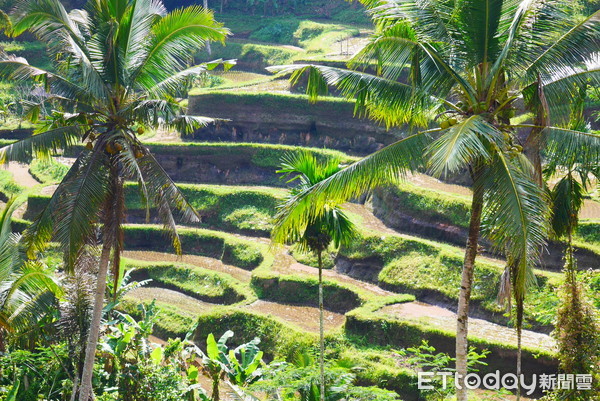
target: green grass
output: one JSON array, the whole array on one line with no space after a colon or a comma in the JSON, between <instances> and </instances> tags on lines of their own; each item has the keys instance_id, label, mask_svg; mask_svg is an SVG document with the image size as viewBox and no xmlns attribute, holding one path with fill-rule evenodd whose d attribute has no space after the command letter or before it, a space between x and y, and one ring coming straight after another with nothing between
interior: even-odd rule
<instances>
[{"instance_id":1,"label":"green grass","mask_svg":"<svg viewBox=\"0 0 600 401\"><path fill-rule=\"evenodd\" d=\"M427 340L438 349L452 349L455 336L454 332L436 327L423 322L419 322L386 316L377 313L377 308L369 303L346 314L347 318L346 329L348 335L367 338L370 344L377 344L385 346L405 347L417 345L423 340ZM517 344L506 343L495 340L489 340L472 336L469 336L470 343L480 349L486 349L502 354L503 350L516 350ZM551 359L555 356L551 350L539 348L535 349L524 347L524 354L536 357L545 357Z\"/></svg>"},{"instance_id":2,"label":"green grass","mask_svg":"<svg viewBox=\"0 0 600 401\"><path fill-rule=\"evenodd\" d=\"M69 167L61 163L52 160L50 161L42 161L36 159L30 164L29 171L32 176L39 181L45 184L55 184L60 182L64 177L68 171Z\"/></svg>"},{"instance_id":3,"label":"green grass","mask_svg":"<svg viewBox=\"0 0 600 401\"><path fill-rule=\"evenodd\" d=\"M293 146L273 144L226 142L213 143L209 142L160 143L147 142L146 144L151 152L158 154L170 155L211 156L218 158L226 157L233 154L238 155L243 154L248 156L248 160L253 164L260 167L279 168L281 164L281 155L286 152L297 152L306 151L312 153L319 159L336 157L346 163L357 160L358 158L353 157L339 151L321 148L309 148ZM265 93L252 101L258 102L262 100L266 101L271 96ZM227 92L225 93L234 96L227 101L234 103L242 98ZM208 101L213 99L207 96ZM271 101L277 101L275 98Z\"/></svg>"},{"instance_id":4,"label":"green grass","mask_svg":"<svg viewBox=\"0 0 600 401\"><path fill-rule=\"evenodd\" d=\"M359 30L355 27L348 26L337 24L327 24L310 21L302 21L293 35L295 42L309 53L326 53L330 52L332 47L335 42L359 35Z\"/></svg>"},{"instance_id":5,"label":"green grass","mask_svg":"<svg viewBox=\"0 0 600 401\"><path fill-rule=\"evenodd\" d=\"M44 43L37 41L5 41L0 43L0 49L2 49L8 53L11 54L26 58L30 64L36 67L46 69L52 69L52 65L46 53L46 47Z\"/></svg>"},{"instance_id":6,"label":"green grass","mask_svg":"<svg viewBox=\"0 0 600 401\"><path fill-rule=\"evenodd\" d=\"M262 18L258 19L229 15L224 17L225 24L237 35L227 41L225 45L218 43L211 45L211 55L204 50L199 53L198 58L204 60L219 58L228 59L237 59L238 64L237 68L261 72L268 66L286 64L290 64L296 60L308 57L318 56L323 57L335 50L335 42L359 35L361 27L366 25L348 19L333 23L329 20L318 21L287 16Z\"/></svg>"},{"instance_id":7,"label":"green grass","mask_svg":"<svg viewBox=\"0 0 600 401\"><path fill-rule=\"evenodd\" d=\"M239 238L230 234L203 229L191 229L179 228L178 232L184 253L205 256L220 260L224 263L245 269L251 270L261 265L265 260L266 246L260 243ZM126 225L124 228L126 249L139 250L159 250L173 252L172 246L165 246L169 242L162 227L153 225Z\"/></svg>"},{"instance_id":8,"label":"green grass","mask_svg":"<svg viewBox=\"0 0 600 401\"><path fill-rule=\"evenodd\" d=\"M341 250L340 255L355 260L376 259L382 268L378 277L381 286L397 292L415 294L418 298L425 295L441 297L450 302L457 302L460 286L460 281L464 252L461 248L403 235L389 235L383 236L379 233L365 231L348 247ZM475 267L472 301L478 303L490 313L503 312L496 302L499 287L500 277L503 271L503 266L479 260ZM537 270L536 274L540 288L544 288L548 285L555 286L562 280L561 274ZM532 323L546 325L547 321L530 310L525 316Z\"/></svg>"},{"instance_id":9,"label":"green grass","mask_svg":"<svg viewBox=\"0 0 600 401\"><path fill-rule=\"evenodd\" d=\"M4 194L8 198L16 197L21 194L24 190L24 188L17 184L14 180L13 176L10 172L6 170L0 169L0 193Z\"/></svg>"},{"instance_id":10,"label":"green grass","mask_svg":"<svg viewBox=\"0 0 600 401\"><path fill-rule=\"evenodd\" d=\"M11 131L23 129L33 129L34 125L30 122L21 120L11 115L8 118L0 120L0 131ZM0 81L0 102L4 102L9 103L13 101L13 96L10 91L10 89L7 90L2 88L11 85ZM4 145L9 143L2 143L0 146ZM11 142L15 142L12 139Z\"/></svg>"},{"instance_id":11,"label":"green grass","mask_svg":"<svg viewBox=\"0 0 600 401\"><path fill-rule=\"evenodd\" d=\"M123 265L125 269L134 269L137 275L146 276L153 281L150 285L159 285L176 290L182 293L207 302L227 304L233 304L257 298L249 288L233 278L229 275L200 267L181 263L171 263L145 262L123 258Z\"/></svg>"},{"instance_id":12,"label":"green grass","mask_svg":"<svg viewBox=\"0 0 600 401\"><path fill-rule=\"evenodd\" d=\"M405 182L397 186L387 188L386 191L392 191L394 198L393 207L403 211L409 215L417 217L422 220L453 224L459 227L467 227L470 215L470 200L466 197L446 192L424 188L410 183Z\"/></svg>"},{"instance_id":13,"label":"green grass","mask_svg":"<svg viewBox=\"0 0 600 401\"><path fill-rule=\"evenodd\" d=\"M241 68L258 72L265 72L265 68L272 65L288 64L292 62L295 58L304 53L298 50L275 45L261 44L252 43L242 40L228 40L225 45L218 43L211 44L211 53L210 57L205 51L200 52L198 58L203 61L220 58L225 59L237 59L237 68Z\"/></svg>"},{"instance_id":14,"label":"green grass","mask_svg":"<svg viewBox=\"0 0 600 401\"><path fill-rule=\"evenodd\" d=\"M201 227L218 229L222 231L245 233L251 235L257 235L268 236L272 227L272 219L277 203L286 195L284 190L275 188L241 187L210 185L178 184L180 189L190 203L202 217ZM144 218L145 205L140 198L138 186L134 183L127 183L125 187L126 206L129 211L136 214L140 218ZM29 195L26 217L32 218L39 214L49 201L50 195ZM153 209L150 216L154 217L156 213Z\"/></svg>"}]
</instances>

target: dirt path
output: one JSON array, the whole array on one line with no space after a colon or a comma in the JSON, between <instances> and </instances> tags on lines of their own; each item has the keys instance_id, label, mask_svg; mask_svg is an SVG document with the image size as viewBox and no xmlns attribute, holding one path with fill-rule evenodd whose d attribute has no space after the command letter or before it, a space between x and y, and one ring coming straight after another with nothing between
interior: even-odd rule
<instances>
[{"instance_id":1,"label":"dirt path","mask_svg":"<svg viewBox=\"0 0 600 401\"><path fill-rule=\"evenodd\" d=\"M194 298L181 293L177 291L150 286L148 287L140 287L130 292L127 296L142 301L151 301L155 298L157 302L167 303L176 307L180 310L195 315L206 312L218 305L200 301Z\"/></svg>"},{"instance_id":2,"label":"dirt path","mask_svg":"<svg viewBox=\"0 0 600 401\"><path fill-rule=\"evenodd\" d=\"M397 231L387 226L378 218L373 214L372 209L369 205L364 205L352 203L347 203L343 205L343 209L347 211L360 217L361 221L361 227L365 228L369 230L378 231L385 234L396 235L401 235Z\"/></svg>"},{"instance_id":3,"label":"dirt path","mask_svg":"<svg viewBox=\"0 0 600 401\"><path fill-rule=\"evenodd\" d=\"M188 264L211 270L228 274L241 281L246 283L250 283L251 272L231 265L227 265L216 259L194 255L186 255L178 256L174 254L150 251L125 251L124 256L132 259L149 262L176 262Z\"/></svg>"},{"instance_id":4,"label":"dirt path","mask_svg":"<svg viewBox=\"0 0 600 401\"><path fill-rule=\"evenodd\" d=\"M319 309L314 307L296 306L282 304L258 300L244 308L250 310L260 312L264 314L271 315L298 326L304 330L315 333L319 331ZM338 329L342 327L345 321L345 316L341 314L332 312L325 310L324 315L325 330L328 331Z\"/></svg>"},{"instance_id":5,"label":"dirt path","mask_svg":"<svg viewBox=\"0 0 600 401\"><path fill-rule=\"evenodd\" d=\"M409 303L389 305L379 310L377 313L393 317L424 323L447 330L455 332L456 326L456 314L453 312L444 308L420 302L411 302ZM517 337L515 329L493 323L482 319L469 318L469 333L476 337L488 340L499 341L503 343L517 343ZM527 347L540 349L555 350L556 346L554 339L547 335L527 330L523 330L523 345Z\"/></svg>"},{"instance_id":6,"label":"dirt path","mask_svg":"<svg viewBox=\"0 0 600 401\"><path fill-rule=\"evenodd\" d=\"M29 172L29 165L15 162L10 162L8 166L5 169L12 173L15 182L19 185L23 187L30 188L40 184Z\"/></svg>"},{"instance_id":7,"label":"dirt path","mask_svg":"<svg viewBox=\"0 0 600 401\"><path fill-rule=\"evenodd\" d=\"M448 184L428 175L420 173L414 173L407 176L407 181L413 184L427 189L445 192L470 198L472 193L470 188L464 186L452 184Z\"/></svg>"}]
</instances>

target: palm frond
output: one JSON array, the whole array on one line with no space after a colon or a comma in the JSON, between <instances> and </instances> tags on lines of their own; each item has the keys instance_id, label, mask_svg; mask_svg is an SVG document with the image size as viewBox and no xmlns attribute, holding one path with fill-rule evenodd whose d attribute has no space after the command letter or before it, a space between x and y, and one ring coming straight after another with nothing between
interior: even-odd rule
<instances>
[{"instance_id":1,"label":"palm frond","mask_svg":"<svg viewBox=\"0 0 600 401\"><path fill-rule=\"evenodd\" d=\"M560 238L572 232L577 225L579 213L583 204L586 192L584 186L571 174L567 174L553 187L550 194L552 203L552 216L551 225L553 234L556 238Z\"/></svg>"},{"instance_id":2,"label":"palm frond","mask_svg":"<svg viewBox=\"0 0 600 401\"><path fill-rule=\"evenodd\" d=\"M485 193L484 216L482 226L483 232L495 245L499 249L506 253L509 266L514 264L515 272L512 283L513 293L517 298L523 295L528 288L535 283L533 269L539 261L542 249L545 245L548 232L548 201L545 191L532 179L533 170L528 160L522 155L509 158L497 147L492 161L486 165L480 182L474 184L483 186Z\"/></svg>"},{"instance_id":3,"label":"palm frond","mask_svg":"<svg viewBox=\"0 0 600 401\"><path fill-rule=\"evenodd\" d=\"M181 221L192 223L200 221L198 214L188 202L172 180L152 155L144 149L143 154L138 163L144 179L149 196L154 197L154 204L158 207L159 217L162 221L165 229L171 238L174 246L177 252L181 252L179 237L177 233L175 219L173 215L172 208L178 213L178 217Z\"/></svg>"},{"instance_id":4,"label":"palm frond","mask_svg":"<svg viewBox=\"0 0 600 401\"><path fill-rule=\"evenodd\" d=\"M504 140L502 133L492 125L487 122L479 115L474 115L458 123L446 131L435 141L428 148L427 153L429 164L429 168L435 176L440 176L446 173L454 173L466 167L474 161L478 159L485 160L489 159L490 155L488 151L489 143L499 143Z\"/></svg>"},{"instance_id":5,"label":"palm frond","mask_svg":"<svg viewBox=\"0 0 600 401\"><path fill-rule=\"evenodd\" d=\"M506 31L507 25L514 13L514 1L498 0L468 0L462 1L457 10L457 18L460 22L459 25L464 36L464 44L463 51L468 50L468 55L474 65L493 62L501 51L502 45L501 41L502 37L501 33Z\"/></svg>"},{"instance_id":6,"label":"palm frond","mask_svg":"<svg viewBox=\"0 0 600 401\"><path fill-rule=\"evenodd\" d=\"M186 8L175 10L162 18L152 26L151 34L147 47L147 55L132 75L132 81L145 88L151 88L159 82L163 81L186 67L190 54L203 47L206 41L223 41L229 33L228 29L224 28L222 24L215 21L212 11L206 10L199 6L191 6Z\"/></svg>"},{"instance_id":7,"label":"palm frond","mask_svg":"<svg viewBox=\"0 0 600 401\"><path fill-rule=\"evenodd\" d=\"M318 96L326 94L328 84L337 87L347 99L356 99L355 112L358 116L365 115L388 126L395 126L407 123L425 126L435 113L442 102L425 92L406 84L365 73L337 68L315 65L270 66L267 70L283 75L292 74L290 80L295 83L305 73L309 73L309 82L307 90L310 99L315 101Z\"/></svg>"},{"instance_id":8,"label":"palm frond","mask_svg":"<svg viewBox=\"0 0 600 401\"><path fill-rule=\"evenodd\" d=\"M548 37L547 46L540 47L541 50L532 61L528 62L523 68L527 75L533 80L539 74L550 75L557 69L567 69L584 62L597 47L598 40L600 40L600 11L598 11L569 27L557 38ZM554 27L561 27L555 20Z\"/></svg>"},{"instance_id":9,"label":"palm frond","mask_svg":"<svg viewBox=\"0 0 600 401\"><path fill-rule=\"evenodd\" d=\"M344 168L338 172L314 185L292 196L280 207L274 226L272 239L277 243L286 243L288 234L296 232L304 232L309 224L316 218L323 214L327 206L340 204L349 200L377 187L398 182L407 173L423 166L423 153L429 139L429 132L425 131L405 138L374 153Z\"/></svg>"},{"instance_id":10,"label":"palm frond","mask_svg":"<svg viewBox=\"0 0 600 401\"><path fill-rule=\"evenodd\" d=\"M43 159L48 159L52 154L56 154L60 150L67 149L76 143L82 133L82 128L78 126L68 126L54 129L26 138L0 148L0 163L6 163L10 161L30 162L34 156Z\"/></svg>"}]
</instances>

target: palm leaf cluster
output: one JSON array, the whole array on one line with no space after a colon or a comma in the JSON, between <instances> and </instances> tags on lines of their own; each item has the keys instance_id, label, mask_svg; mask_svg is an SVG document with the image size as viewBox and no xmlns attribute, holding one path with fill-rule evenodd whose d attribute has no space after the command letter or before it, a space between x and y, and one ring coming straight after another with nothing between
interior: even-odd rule
<instances>
[{"instance_id":1,"label":"palm leaf cluster","mask_svg":"<svg viewBox=\"0 0 600 401\"><path fill-rule=\"evenodd\" d=\"M273 66L272 71L290 75L293 82L308 74L308 94L312 100L326 94L330 85L338 88L346 97L356 99L356 112L391 126L409 124L416 128L401 140L348 167L326 180L296 195L296 202L278 226L308 225L307 217L317 213L324 204L342 201L359 195L370 188L392 182L412 170L425 168L437 176L470 170L475 184L485 192L483 228L488 237L517 264L517 289L532 281L530 270L538 259L547 234L547 197L538 180L543 156L545 163L563 164L567 155L579 154L579 162L597 163L600 147L600 136L571 126L571 100L576 98L582 85L600 85L597 53L600 37L599 12L580 20L572 19L559 1L473 0L454 2L439 0L414 1L406 0L364 0L364 4L376 25L376 32L367 46L357 54L346 69L314 65ZM533 114L532 124L511 124L515 112ZM375 68L377 74L362 72L365 67ZM440 127L431 126L436 120Z\"/></svg>"},{"instance_id":2,"label":"palm leaf cluster","mask_svg":"<svg viewBox=\"0 0 600 401\"><path fill-rule=\"evenodd\" d=\"M3 162L49 156L80 143L86 146L53 196L49 205L27 233L34 250L51 239L58 241L64 253L68 268L73 268L84 246L97 243L96 221L111 221L100 210L117 210L121 189L115 180L136 180L139 184L140 194L149 207L155 207L173 238L176 249L180 247L175 228L176 219L195 220L195 214L171 180L138 138L146 127L176 128L186 132L206 123L207 119L186 115L176 97L192 78L219 65L220 61L190 66L190 56L208 41L223 41L229 31L214 20L211 12L197 6L181 9L168 14L160 1L149 0L113 1L93 0L88 3L86 9L67 12L59 0L20 1L12 13L12 34L17 36L28 29L45 43L54 65L53 71L46 71L32 66L24 59L0 53L0 74L14 80L34 79L47 91L43 101L53 107L54 112L43 120L41 127L34 136L0 149L0 158ZM102 233L117 246L120 235L118 225ZM34 120L40 116L41 104L31 104L29 114Z\"/></svg>"},{"instance_id":3,"label":"palm leaf cluster","mask_svg":"<svg viewBox=\"0 0 600 401\"><path fill-rule=\"evenodd\" d=\"M543 165L555 169L575 166L597 166L600 155L600 137L579 124L573 124L574 105L580 103L588 85L597 87L600 83L598 56L600 37L600 11L583 18L575 18L564 2L533 0L362 0L377 29L370 41L344 69L310 64L272 67L273 72L291 75L292 83L308 76L307 95L314 102L333 86L349 99L356 99L356 113L387 125L407 127L407 134L397 142L353 164L324 180L295 194L276 224L275 231L302 231L329 205L338 204L375 187L396 182L411 171L426 170L436 176L469 173L473 183L473 202L463 277L458 323L457 350L466 348L466 323L472 273L480 230L508 258L504 286L505 300L515 299L517 303L517 326L521 327L523 302L526 290L534 281L532 269L539 260L549 233L550 200L543 182ZM516 113L530 116L530 122L516 124L513 119ZM467 373L463 354L456 362L462 361L459 373ZM463 391L458 399L467 399Z\"/></svg>"},{"instance_id":4,"label":"palm leaf cluster","mask_svg":"<svg viewBox=\"0 0 600 401\"><path fill-rule=\"evenodd\" d=\"M42 264L26 261L23 256L19 245L20 235L12 232L11 227L11 218L17 204L10 200L0 214L0 349L4 350L4 333L23 332L31 329L39 319L39 315L44 315L51 307L55 306L55 295L59 295L63 292L52 272Z\"/></svg>"},{"instance_id":5,"label":"palm leaf cluster","mask_svg":"<svg viewBox=\"0 0 600 401\"><path fill-rule=\"evenodd\" d=\"M288 226L289 230L273 230L273 241L280 244L292 243L296 244L300 252L324 252L331 244L336 248L349 243L354 232L354 226L340 207L334 204L329 204L319 213L308 217L309 222L307 226L292 225ZM298 182L290 191L287 198L280 205L275 221L287 220L289 207L293 208L298 195L341 170L341 160L334 158L319 161L314 154L307 152L291 152L282 156L282 168L277 172L282 174L282 178L289 178L288 183Z\"/></svg>"}]
</instances>

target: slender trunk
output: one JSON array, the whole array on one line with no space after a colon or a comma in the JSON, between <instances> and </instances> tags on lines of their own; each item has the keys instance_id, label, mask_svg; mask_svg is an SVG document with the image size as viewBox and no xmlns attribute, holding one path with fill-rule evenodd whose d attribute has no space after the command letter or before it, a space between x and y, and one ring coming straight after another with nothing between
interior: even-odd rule
<instances>
[{"instance_id":1,"label":"slender trunk","mask_svg":"<svg viewBox=\"0 0 600 401\"><path fill-rule=\"evenodd\" d=\"M98 341L106 288L111 246L110 242L105 242L103 246L100 260L94 304L86 348L85 358L79 394L79 401L88 401L93 397L92 388L92 378L95 359L95 355Z\"/></svg>"},{"instance_id":2,"label":"slender trunk","mask_svg":"<svg viewBox=\"0 0 600 401\"><path fill-rule=\"evenodd\" d=\"M217 379L213 379L212 391L211 400L214 401L220 401L219 386L219 378L215 378Z\"/></svg>"},{"instance_id":3,"label":"slender trunk","mask_svg":"<svg viewBox=\"0 0 600 401\"><path fill-rule=\"evenodd\" d=\"M324 310L323 291L322 272L323 268L322 263L322 250L317 251L318 261L318 280L319 286L318 290L319 294L319 320L320 342L320 353L319 357L320 373L320 401L325 401L325 383L324 360Z\"/></svg>"},{"instance_id":4,"label":"slender trunk","mask_svg":"<svg viewBox=\"0 0 600 401\"><path fill-rule=\"evenodd\" d=\"M467 366L468 344L467 338L468 334L468 323L469 305L472 287L475 260L477 255L483 205L483 189L478 184L477 180L479 171L472 173L474 183L469 228L469 233L467 242L463 267L457 315L456 352L456 372L459 378L457 392L457 401L466 401L468 398L467 391L463 380L467 373Z\"/></svg>"},{"instance_id":5,"label":"slender trunk","mask_svg":"<svg viewBox=\"0 0 600 401\"><path fill-rule=\"evenodd\" d=\"M520 401L521 395L521 389L520 380L522 372L522 335L523 313L523 304L524 300L522 299L517 300L517 304L517 360L517 380L516 397L516 401Z\"/></svg>"}]
</instances>

